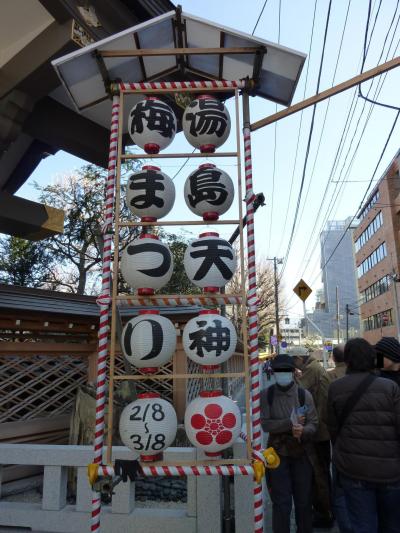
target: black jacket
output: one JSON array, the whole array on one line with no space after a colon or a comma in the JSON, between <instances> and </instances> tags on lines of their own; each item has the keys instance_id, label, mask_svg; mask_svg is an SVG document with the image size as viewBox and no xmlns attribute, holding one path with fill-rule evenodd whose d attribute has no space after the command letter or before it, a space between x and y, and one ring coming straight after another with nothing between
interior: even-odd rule
<instances>
[{"instance_id":1,"label":"black jacket","mask_svg":"<svg viewBox=\"0 0 400 533\"><path fill-rule=\"evenodd\" d=\"M364 372L348 374L332 383L329 388L328 397L328 429L334 445L333 452L333 460L338 470L350 478L380 483L388 483L400 480L400 389L393 381L377 377L363 394L345 421L340 433L338 422L341 413L347 400L354 390L368 374Z\"/></svg>"}]
</instances>

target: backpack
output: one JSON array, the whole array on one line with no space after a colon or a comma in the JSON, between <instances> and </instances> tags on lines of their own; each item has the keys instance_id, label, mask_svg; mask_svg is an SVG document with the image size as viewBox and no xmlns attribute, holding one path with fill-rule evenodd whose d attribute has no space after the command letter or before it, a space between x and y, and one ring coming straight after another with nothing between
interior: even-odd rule
<instances>
[{"instance_id":1,"label":"backpack","mask_svg":"<svg viewBox=\"0 0 400 533\"><path fill-rule=\"evenodd\" d=\"M269 407L271 408L273 403L274 393L275 389L275 385L271 385L268 389L267 394L267 398ZM305 389L298 387L298 399L300 407L303 407L305 404Z\"/></svg>"}]
</instances>

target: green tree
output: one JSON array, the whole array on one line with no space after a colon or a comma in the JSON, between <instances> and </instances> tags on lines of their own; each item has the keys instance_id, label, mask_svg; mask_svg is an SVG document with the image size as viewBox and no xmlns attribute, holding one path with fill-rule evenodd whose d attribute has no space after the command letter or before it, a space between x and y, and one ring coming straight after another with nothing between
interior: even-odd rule
<instances>
[{"instance_id":1,"label":"green tree","mask_svg":"<svg viewBox=\"0 0 400 533\"><path fill-rule=\"evenodd\" d=\"M172 276L169 282L162 289L158 291L161 294L197 294L201 293L201 289L192 283L187 276L184 267L184 255L188 244L188 240L184 235L180 234L177 235L160 231L160 237L169 247L173 256L174 268Z\"/></svg>"},{"instance_id":2,"label":"green tree","mask_svg":"<svg viewBox=\"0 0 400 533\"><path fill-rule=\"evenodd\" d=\"M64 176L54 184L42 187L35 185L40 194L40 201L48 205L62 209L65 213L64 233L50 238L47 247L57 262L58 268L53 270L50 282L53 288L79 294L98 292L100 280L103 245L103 237L101 225L104 219L104 188L106 171L93 165L88 165L75 172ZM125 227L121 229L120 238L124 246L137 235L139 230ZM123 200L121 206L121 219L128 218L128 211ZM125 184L122 184L122 198Z\"/></svg>"},{"instance_id":3,"label":"green tree","mask_svg":"<svg viewBox=\"0 0 400 533\"><path fill-rule=\"evenodd\" d=\"M13 285L36 288L46 285L51 277L54 266L54 259L47 247L47 241L42 241L34 242L12 236L0 238L0 282Z\"/></svg>"}]
</instances>

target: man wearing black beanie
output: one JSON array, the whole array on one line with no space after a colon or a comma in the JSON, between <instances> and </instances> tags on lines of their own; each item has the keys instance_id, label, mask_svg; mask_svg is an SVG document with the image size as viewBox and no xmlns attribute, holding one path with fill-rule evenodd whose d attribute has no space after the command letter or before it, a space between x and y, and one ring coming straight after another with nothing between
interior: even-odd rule
<instances>
[{"instance_id":1,"label":"man wearing black beanie","mask_svg":"<svg viewBox=\"0 0 400 533\"><path fill-rule=\"evenodd\" d=\"M384 337L374 346L377 353L378 361L383 358L383 367L380 372L381 377L393 380L400 386L400 343L395 337Z\"/></svg>"}]
</instances>

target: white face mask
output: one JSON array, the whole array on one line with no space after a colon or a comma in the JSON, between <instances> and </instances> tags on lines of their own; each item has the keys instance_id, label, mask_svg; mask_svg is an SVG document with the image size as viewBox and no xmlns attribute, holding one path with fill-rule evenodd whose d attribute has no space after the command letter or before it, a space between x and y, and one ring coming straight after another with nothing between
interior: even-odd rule
<instances>
[{"instance_id":1,"label":"white face mask","mask_svg":"<svg viewBox=\"0 0 400 533\"><path fill-rule=\"evenodd\" d=\"M287 386L293 382L293 373L291 372L275 372L275 376L276 382L279 385L283 387Z\"/></svg>"}]
</instances>

